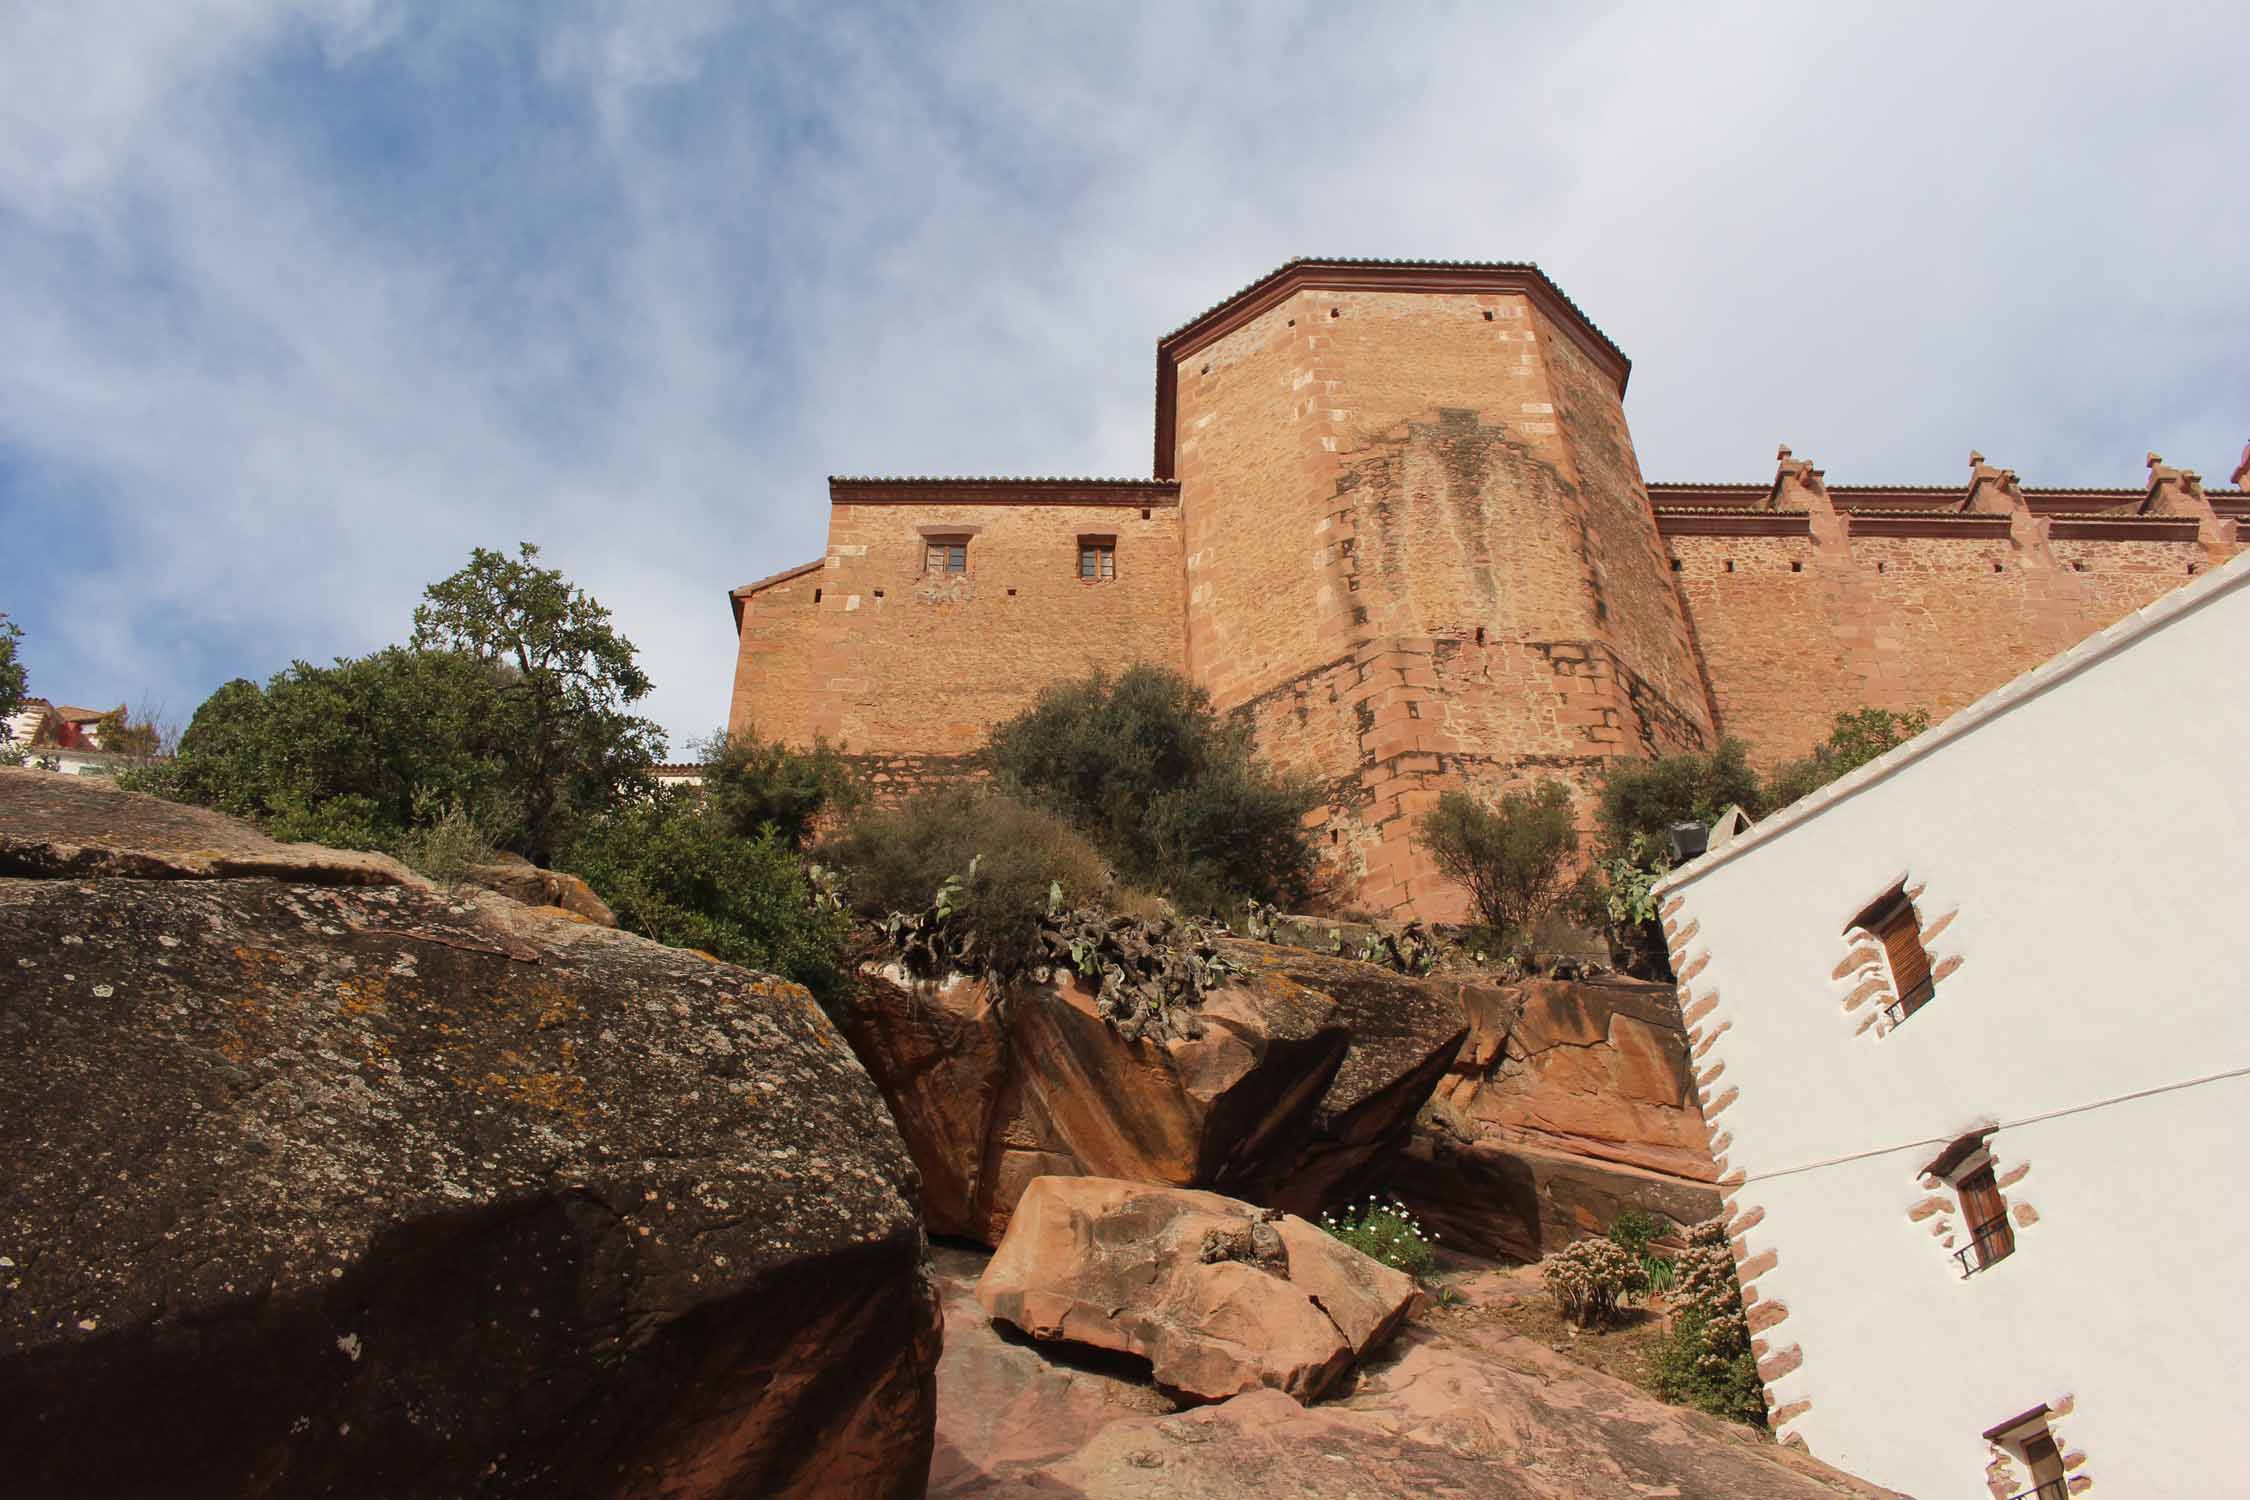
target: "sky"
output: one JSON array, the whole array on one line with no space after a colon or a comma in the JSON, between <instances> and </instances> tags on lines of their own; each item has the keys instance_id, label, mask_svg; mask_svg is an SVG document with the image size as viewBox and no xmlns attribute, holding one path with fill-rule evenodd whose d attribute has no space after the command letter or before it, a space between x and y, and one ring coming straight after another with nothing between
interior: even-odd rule
<instances>
[{"instance_id":1,"label":"sky","mask_svg":"<svg viewBox=\"0 0 2250 1500\"><path fill-rule=\"evenodd\" d=\"M2138 485L2149 449L2223 484L2250 433L2250 5L1971 5L1038 4L390 3L386 0L28 0L0 5L0 607L22 627L32 692L70 703L147 705L180 725L217 685L403 641L420 591L483 547L528 542L611 610L658 687L644 703L682 757L724 720L734 649L727 590L822 554L828 474L1149 474L1154 340L1292 256L1536 260L1634 360L1626 411L1649 479L1766 481L1783 441L1843 483L1964 481L1972 446L2036 484Z\"/></svg>"}]
</instances>

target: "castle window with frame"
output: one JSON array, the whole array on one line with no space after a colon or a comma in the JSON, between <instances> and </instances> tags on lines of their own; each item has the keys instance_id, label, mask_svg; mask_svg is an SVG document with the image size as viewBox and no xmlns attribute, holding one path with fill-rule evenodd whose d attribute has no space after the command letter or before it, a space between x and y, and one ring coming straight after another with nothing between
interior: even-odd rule
<instances>
[{"instance_id":1,"label":"castle window with frame","mask_svg":"<svg viewBox=\"0 0 2250 1500\"><path fill-rule=\"evenodd\" d=\"M2043 1403L1986 1431L1981 1435L2004 1455L2003 1464L2010 1468L2009 1460L2020 1462L2028 1472L2031 1487L2016 1492L2009 1500L2066 1500L2071 1495L2069 1465L2049 1424L2050 1408Z\"/></svg>"},{"instance_id":2,"label":"castle window with frame","mask_svg":"<svg viewBox=\"0 0 2250 1500\"><path fill-rule=\"evenodd\" d=\"M1080 536L1079 541L1079 561L1078 576L1081 582L1099 582L1112 580L1116 577L1115 536Z\"/></svg>"},{"instance_id":3,"label":"castle window with frame","mask_svg":"<svg viewBox=\"0 0 2250 1500\"><path fill-rule=\"evenodd\" d=\"M1904 1021L1934 998L1934 984L1929 957L1921 941L1919 917L1901 882L1863 911L1852 923L1877 939L1883 950L1892 979L1892 998L1884 1013L1894 1026Z\"/></svg>"},{"instance_id":4,"label":"castle window with frame","mask_svg":"<svg viewBox=\"0 0 2250 1500\"><path fill-rule=\"evenodd\" d=\"M925 572L932 574L960 574L967 572L967 556L969 539L966 535L925 537Z\"/></svg>"},{"instance_id":5,"label":"castle window with frame","mask_svg":"<svg viewBox=\"0 0 2250 1500\"><path fill-rule=\"evenodd\" d=\"M1961 1136L1925 1168L1927 1174L1947 1180L1955 1189L1969 1243L1954 1253L1963 1277L1970 1276L2010 1256L2016 1247L2008 1206L1996 1182L1994 1160L1989 1149L1990 1129Z\"/></svg>"}]
</instances>

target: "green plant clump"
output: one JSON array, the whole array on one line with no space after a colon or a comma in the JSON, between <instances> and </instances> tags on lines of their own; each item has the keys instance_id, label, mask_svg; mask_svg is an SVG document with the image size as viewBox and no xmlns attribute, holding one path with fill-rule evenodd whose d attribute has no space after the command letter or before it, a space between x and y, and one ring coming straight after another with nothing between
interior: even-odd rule
<instances>
[{"instance_id":1,"label":"green plant clump","mask_svg":"<svg viewBox=\"0 0 2250 1500\"><path fill-rule=\"evenodd\" d=\"M1723 1219L1716 1218L1695 1226L1689 1233L1689 1249L1681 1259L1671 1301L1672 1327L1654 1354L1655 1386L1666 1400L1762 1427L1767 1419L1764 1395L1740 1298L1733 1258Z\"/></svg>"},{"instance_id":2,"label":"green plant clump","mask_svg":"<svg viewBox=\"0 0 2250 1500\"><path fill-rule=\"evenodd\" d=\"M768 827L791 848L804 849L821 819L849 815L864 803L863 789L850 764L839 750L818 737L810 750L798 750L775 741L761 740L751 728L715 736L698 747L703 759L701 789L712 811L739 835L752 838Z\"/></svg>"},{"instance_id":3,"label":"green plant clump","mask_svg":"<svg viewBox=\"0 0 2250 1500\"><path fill-rule=\"evenodd\" d=\"M1465 793L1450 790L1416 825L1416 838L1444 874L1465 887L1482 925L1496 932L1511 952L1527 952L1542 920L1581 904L1586 886L1576 870L1578 837L1568 788L1560 781L1547 780L1530 793L1509 792L1495 809L1486 807Z\"/></svg>"},{"instance_id":4,"label":"green plant clump","mask_svg":"<svg viewBox=\"0 0 2250 1500\"><path fill-rule=\"evenodd\" d=\"M1255 759L1250 725L1216 715L1207 694L1171 669L1139 664L1113 677L1103 673L1048 688L1031 708L995 728L988 748L999 775L1026 798L1051 807L1082 828L1127 880L1168 894L1185 910L1206 914L1234 911L1245 898L1287 905L1313 894L1317 857L1302 820L1321 801L1318 787L1308 778L1278 774Z\"/></svg>"},{"instance_id":5,"label":"green plant clump","mask_svg":"<svg viewBox=\"0 0 2250 1500\"><path fill-rule=\"evenodd\" d=\"M1541 1276L1561 1315L1580 1328L1604 1328L1613 1326L1639 1283L1640 1269L1635 1257L1622 1246L1606 1238L1580 1240L1546 1257L1541 1263Z\"/></svg>"},{"instance_id":6,"label":"green plant clump","mask_svg":"<svg viewBox=\"0 0 2250 1500\"><path fill-rule=\"evenodd\" d=\"M845 902L861 917L878 922L893 913L925 912L950 881L946 917L953 937L970 939L978 970L1009 977L1042 960L1041 926L1059 885L1061 909L1106 904L1117 886L1113 871L1089 840L1056 814L990 789L956 786L930 790L895 808L867 808L818 849L818 858L838 874Z\"/></svg>"},{"instance_id":7,"label":"green plant clump","mask_svg":"<svg viewBox=\"0 0 2250 1500\"><path fill-rule=\"evenodd\" d=\"M1439 1237L1434 1231L1425 1233L1416 1219L1399 1200L1379 1201L1371 1197L1338 1213L1322 1214L1321 1225L1326 1231L1354 1249L1387 1266L1420 1279L1429 1275L1435 1266L1435 1244Z\"/></svg>"},{"instance_id":8,"label":"green plant clump","mask_svg":"<svg viewBox=\"0 0 2250 1500\"><path fill-rule=\"evenodd\" d=\"M771 829L754 838L740 837L688 790L666 789L590 820L558 859L556 866L582 876L611 907L623 927L665 944L702 950L717 958L796 981L830 1004L839 993L849 920L838 904L820 891L795 853Z\"/></svg>"}]
</instances>

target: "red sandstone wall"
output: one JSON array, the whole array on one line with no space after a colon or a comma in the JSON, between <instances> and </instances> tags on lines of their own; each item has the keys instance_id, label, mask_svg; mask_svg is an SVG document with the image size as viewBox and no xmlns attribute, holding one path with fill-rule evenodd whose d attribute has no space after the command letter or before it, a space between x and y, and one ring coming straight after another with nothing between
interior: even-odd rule
<instances>
[{"instance_id":1,"label":"red sandstone wall","mask_svg":"<svg viewBox=\"0 0 2250 1500\"><path fill-rule=\"evenodd\" d=\"M750 730L795 744L808 744L812 736L812 694L821 649L822 621L814 602L814 592L822 587L824 569L817 567L779 581L735 602L739 613L738 651L727 724L730 733Z\"/></svg>"},{"instance_id":2,"label":"red sandstone wall","mask_svg":"<svg viewBox=\"0 0 2250 1500\"><path fill-rule=\"evenodd\" d=\"M895 755L955 755L979 748L991 726L1024 707L1050 682L1098 668L1117 669L1141 661L1183 665L1179 512L1174 505L958 504L833 504L826 566L781 586L804 596L776 604L771 624L764 592L745 613L735 712L796 743L820 733L854 751ZM957 577L924 573L926 531L969 534L968 572ZM1077 578L1079 538L1114 536L1117 577L1096 583Z\"/></svg>"},{"instance_id":3,"label":"red sandstone wall","mask_svg":"<svg viewBox=\"0 0 2250 1500\"><path fill-rule=\"evenodd\" d=\"M1347 905L1455 916L1461 900L1412 845L1412 821L1450 787L1491 795L1554 775L1586 793L1605 758L1699 746L1709 737L1708 706L1612 382L1523 295L1503 294L1302 291L1177 363L1176 459L1188 550L1188 662L1219 704L1249 716L1267 756L1326 778L1332 799L1320 833Z\"/></svg>"},{"instance_id":4,"label":"red sandstone wall","mask_svg":"<svg viewBox=\"0 0 2250 1500\"><path fill-rule=\"evenodd\" d=\"M1827 736L1835 714L1867 706L1926 709L1940 719L2177 586L2233 550L2186 539L2049 539L2050 521L2018 517L2010 535L1840 535L1829 539L1677 534L1666 539L1678 567L1673 576L1693 625L1721 731L1747 740L1761 765L1800 755Z\"/></svg>"}]
</instances>

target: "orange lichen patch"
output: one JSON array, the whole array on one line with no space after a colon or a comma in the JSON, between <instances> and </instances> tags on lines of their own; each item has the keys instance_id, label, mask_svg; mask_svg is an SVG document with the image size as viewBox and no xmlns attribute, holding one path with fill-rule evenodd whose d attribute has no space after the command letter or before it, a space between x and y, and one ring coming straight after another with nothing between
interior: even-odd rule
<instances>
[{"instance_id":1,"label":"orange lichen patch","mask_svg":"<svg viewBox=\"0 0 2250 1500\"><path fill-rule=\"evenodd\" d=\"M585 925L596 926L604 925L586 916L562 906L541 906L531 909L534 915Z\"/></svg>"},{"instance_id":2,"label":"orange lichen patch","mask_svg":"<svg viewBox=\"0 0 2250 1500\"><path fill-rule=\"evenodd\" d=\"M387 978L378 976L348 976L338 983L339 1007L342 1014L348 1017L357 1018L385 1010L388 1004Z\"/></svg>"}]
</instances>

